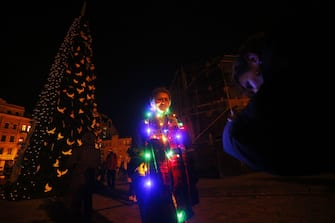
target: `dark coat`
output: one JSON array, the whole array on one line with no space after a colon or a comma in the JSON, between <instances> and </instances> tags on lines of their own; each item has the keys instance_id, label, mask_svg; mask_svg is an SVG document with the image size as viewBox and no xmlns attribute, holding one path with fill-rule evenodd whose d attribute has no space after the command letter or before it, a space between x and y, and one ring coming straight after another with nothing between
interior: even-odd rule
<instances>
[{"instance_id":1,"label":"dark coat","mask_svg":"<svg viewBox=\"0 0 335 223\"><path fill-rule=\"evenodd\" d=\"M306 11L306 15L300 14L296 20L284 21L267 33L266 43L263 47L261 58L265 80L264 84L256 94L252 97L244 110L238 114L235 120L226 123L223 133L223 150L256 170L282 175L307 175L325 172L334 171L334 167L330 147L331 143L329 135L323 125L325 119L327 123L333 123L333 116L325 105L321 106L321 101L328 101L331 94L327 85L332 82L326 74L333 70L327 54L330 45L334 42L320 25L331 22L322 16L310 16Z\"/></svg>"}]
</instances>

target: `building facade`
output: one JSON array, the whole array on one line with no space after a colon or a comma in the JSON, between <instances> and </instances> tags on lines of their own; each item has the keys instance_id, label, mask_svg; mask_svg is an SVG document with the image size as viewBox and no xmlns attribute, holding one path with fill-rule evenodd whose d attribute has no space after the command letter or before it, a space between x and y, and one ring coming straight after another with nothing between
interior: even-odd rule
<instances>
[{"instance_id":1,"label":"building facade","mask_svg":"<svg viewBox=\"0 0 335 223\"><path fill-rule=\"evenodd\" d=\"M24 152L24 147L27 143L29 133L32 133L33 121L30 117L25 117L25 107L8 103L4 99L0 98L0 178L5 178L7 166L10 170L13 166L21 151ZM121 167L127 168L127 164L129 160L129 157L127 153L128 148L132 145L132 138L130 137L120 138L117 130L113 124L112 119L106 115L100 113L101 139L101 159L105 160L109 151L114 151L118 157L118 166Z\"/></svg>"},{"instance_id":2,"label":"building facade","mask_svg":"<svg viewBox=\"0 0 335 223\"><path fill-rule=\"evenodd\" d=\"M29 132L31 131L32 125L32 119L24 116L25 112L25 108L21 106L16 105L7 103L4 99L0 98L0 177L3 179L7 172L7 168L12 168L17 157L21 149L24 145Z\"/></svg>"},{"instance_id":3,"label":"building facade","mask_svg":"<svg viewBox=\"0 0 335 223\"><path fill-rule=\"evenodd\" d=\"M101 135L102 141L102 159L105 160L109 152L110 151L111 151L115 152L118 158L118 166L119 168L123 167L125 169L127 168L127 164L129 161L129 157L127 151L130 146L131 148L132 142L132 137L128 137L120 138L117 130L113 124L112 119L106 115L104 114L100 114L100 124L102 131Z\"/></svg>"}]
</instances>

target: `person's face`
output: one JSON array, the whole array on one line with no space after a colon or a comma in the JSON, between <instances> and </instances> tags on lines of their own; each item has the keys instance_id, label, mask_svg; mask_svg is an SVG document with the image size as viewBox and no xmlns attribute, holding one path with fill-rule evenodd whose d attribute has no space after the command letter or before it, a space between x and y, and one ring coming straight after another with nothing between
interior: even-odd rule
<instances>
[{"instance_id":1,"label":"person's face","mask_svg":"<svg viewBox=\"0 0 335 223\"><path fill-rule=\"evenodd\" d=\"M239 82L242 87L247 90L251 92L256 93L259 89L263 83L263 78L261 74L260 66L260 62L257 55L255 54L250 54L249 53L248 58L249 69L245 72L239 77Z\"/></svg>"},{"instance_id":2,"label":"person's face","mask_svg":"<svg viewBox=\"0 0 335 223\"><path fill-rule=\"evenodd\" d=\"M242 87L247 90L256 94L263 83L263 79L261 75L258 74L260 73L253 71L255 70L249 70L241 75L239 79L239 82Z\"/></svg>"},{"instance_id":3,"label":"person's face","mask_svg":"<svg viewBox=\"0 0 335 223\"><path fill-rule=\"evenodd\" d=\"M155 97L155 102L156 106L161 112L165 112L169 108L171 103L170 98L168 94L164 92L162 92L158 93Z\"/></svg>"}]
</instances>

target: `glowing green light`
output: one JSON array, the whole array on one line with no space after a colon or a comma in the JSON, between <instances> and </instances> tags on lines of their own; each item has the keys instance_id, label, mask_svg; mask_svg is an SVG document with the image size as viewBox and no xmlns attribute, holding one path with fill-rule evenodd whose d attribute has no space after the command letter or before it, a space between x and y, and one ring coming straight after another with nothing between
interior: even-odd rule
<instances>
[{"instance_id":1,"label":"glowing green light","mask_svg":"<svg viewBox=\"0 0 335 223\"><path fill-rule=\"evenodd\" d=\"M186 214L184 210L177 210L177 219L179 223L184 222L186 219Z\"/></svg>"},{"instance_id":2,"label":"glowing green light","mask_svg":"<svg viewBox=\"0 0 335 223\"><path fill-rule=\"evenodd\" d=\"M166 156L168 159L172 157L173 155L173 151L172 150L168 150L167 152L166 150Z\"/></svg>"},{"instance_id":3,"label":"glowing green light","mask_svg":"<svg viewBox=\"0 0 335 223\"><path fill-rule=\"evenodd\" d=\"M151 112L147 112L146 115L147 118L149 118L153 115L152 114Z\"/></svg>"},{"instance_id":4,"label":"glowing green light","mask_svg":"<svg viewBox=\"0 0 335 223\"><path fill-rule=\"evenodd\" d=\"M150 160L151 158L151 153L149 151L145 151L144 156L144 157L146 160Z\"/></svg>"}]
</instances>

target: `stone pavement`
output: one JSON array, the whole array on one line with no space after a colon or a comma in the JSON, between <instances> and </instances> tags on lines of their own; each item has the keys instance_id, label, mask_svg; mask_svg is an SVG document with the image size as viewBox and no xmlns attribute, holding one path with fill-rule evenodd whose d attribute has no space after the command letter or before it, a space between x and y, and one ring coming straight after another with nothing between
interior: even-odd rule
<instances>
[{"instance_id":1,"label":"stone pavement","mask_svg":"<svg viewBox=\"0 0 335 223\"><path fill-rule=\"evenodd\" d=\"M194 207L195 215L188 223L292 223L335 223L335 174L325 174L317 176L279 177L261 173L250 173L240 176L229 176L219 179L214 179L200 178L198 185L200 196L200 203ZM115 191L110 191L105 188L101 188L100 192L94 194L94 223L140 223L138 205L128 202L127 192L128 186L126 182L122 180L118 180ZM54 198L25 201L10 201L0 200L0 222L27 223L51 223L60 222L62 212Z\"/></svg>"}]
</instances>

